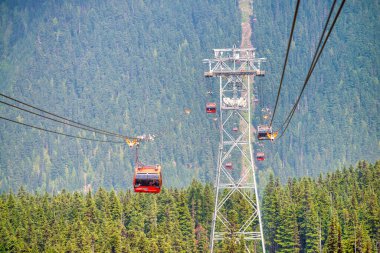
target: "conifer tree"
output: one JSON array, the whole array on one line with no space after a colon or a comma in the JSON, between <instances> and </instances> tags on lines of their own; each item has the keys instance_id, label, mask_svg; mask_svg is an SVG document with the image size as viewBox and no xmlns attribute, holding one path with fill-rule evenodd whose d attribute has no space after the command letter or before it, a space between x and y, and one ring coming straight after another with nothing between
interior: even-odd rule
<instances>
[{"instance_id":1,"label":"conifer tree","mask_svg":"<svg viewBox=\"0 0 380 253\"><path fill-rule=\"evenodd\" d=\"M157 225L158 227L157 220L157 212L158 214L157 200L155 196L151 198L150 198L148 202L148 206L146 209L147 214L146 212L145 226L145 230L144 230L148 237L149 238L155 238L153 237L157 236Z\"/></svg>"},{"instance_id":2,"label":"conifer tree","mask_svg":"<svg viewBox=\"0 0 380 253\"><path fill-rule=\"evenodd\" d=\"M332 215L331 220L329 225L329 229L327 239L325 246L325 250L324 251L328 253L341 253L343 252L341 238L341 229L336 212L335 210Z\"/></svg>"},{"instance_id":3,"label":"conifer tree","mask_svg":"<svg viewBox=\"0 0 380 253\"><path fill-rule=\"evenodd\" d=\"M278 217L280 221L276 231L275 237L275 241L278 245L278 252L282 252L286 253L287 252L292 253L292 252L296 253L300 251L300 247L298 226L297 221L296 210L290 198L289 193L282 191L280 195L280 206L279 217Z\"/></svg>"},{"instance_id":4,"label":"conifer tree","mask_svg":"<svg viewBox=\"0 0 380 253\"><path fill-rule=\"evenodd\" d=\"M194 247L195 238L194 237L194 227L195 227L188 208L186 196L184 192L180 192L179 195L177 202L178 202L177 206L177 210L179 219L179 227L182 233L183 239L182 239L186 245L185 248L186 252L193 252L195 248Z\"/></svg>"},{"instance_id":5,"label":"conifer tree","mask_svg":"<svg viewBox=\"0 0 380 253\"><path fill-rule=\"evenodd\" d=\"M121 215L122 211L121 208L121 204L114 190L113 189L110 193L109 200L109 206L111 218L113 221L117 221L120 222L121 220Z\"/></svg>"},{"instance_id":6,"label":"conifer tree","mask_svg":"<svg viewBox=\"0 0 380 253\"><path fill-rule=\"evenodd\" d=\"M238 214L235 210L231 209L227 211L227 219L230 223L229 231L226 233L222 244L222 252L231 253L236 253L238 252L240 243L239 244L239 239L236 235L238 224Z\"/></svg>"},{"instance_id":7,"label":"conifer tree","mask_svg":"<svg viewBox=\"0 0 380 253\"><path fill-rule=\"evenodd\" d=\"M196 246L196 252L207 252L209 247L209 242L207 234L207 231L203 228L201 224L198 224L196 228L195 228Z\"/></svg>"},{"instance_id":8,"label":"conifer tree","mask_svg":"<svg viewBox=\"0 0 380 253\"><path fill-rule=\"evenodd\" d=\"M302 201L302 214L298 218L300 223L301 233L300 241L302 246L302 242L306 253L311 252L317 252L319 249L318 220L318 215L316 211L315 206L314 200L312 196L312 185L311 180L306 179L302 182L304 189L304 198Z\"/></svg>"},{"instance_id":9,"label":"conifer tree","mask_svg":"<svg viewBox=\"0 0 380 253\"><path fill-rule=\"evenodd\" d=\"M266 242L268 246L270 253L276 252L277 246L275 239L275 237L278 225L279 211L279 206L278 185L279 184L275 183L273 175L271 174L267 185L264 192L264 196L262 209L263 215L263 223L264 227L263 230L265 234Z\"/></svg>"},{"instance_id":10,"label":"conifer tree","mask_svg":"<svg viewBox=\"0 0 380 253\"><path fill-rule=\"evenodd\" d=\"M214 209L214 193L211 184L206 184L203 189L202 193L201 194L201 214L200 218L198 218L206 230L206 231L210 231L211 229L211 222Z\"/></svg>"}]
</instances>

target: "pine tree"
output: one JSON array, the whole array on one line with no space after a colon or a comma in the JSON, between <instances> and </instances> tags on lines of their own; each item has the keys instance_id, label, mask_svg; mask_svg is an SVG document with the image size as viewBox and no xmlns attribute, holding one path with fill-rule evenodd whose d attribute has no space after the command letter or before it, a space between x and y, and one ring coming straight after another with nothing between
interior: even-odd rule
<instances>
[{"instance_id":1,"label":"pine tree","mask_svg":"<svg viewBox=\"0 0 380 253\"><path fill-rule=\"evenodd\" d=\"M280 221L275 236L275 241L278 245L278 252L287 252L291 253L292 252L296 253L300 251L300 247L298 226L297 221L296 210L290 198L289 193L282 191L280 195L280 206L279 217L278 217Z\"/></svg>"},{"instance_id":2,"label":"pine tree","mask_svg":"<svg viewBox=\"0 0 380 253\"><path fill-rule=\"evenodd\" d=\"M229 231L226 233L222 244L222 252L231 253L236 253L238 252L240 243L239 244L239 239L236 234L238 227L238 214L235 210L231 209L230 208L227 212L227 219L230 223Z\"/></svg>"},{"instance_id":3,"label":"pine tree","mask_svg":"<svg viewBox=\"0 0 380 253\"><path fill-rule=\"evenodd\" d=\"M278 182L275 183L273 175L271 174L263 195L266 197L263 200L262 210L263 214L264 236L266 239L266 243L269 248L269 253L274 253L278 247L275 238L278 225L279 221L279 201Z\"/></svg>"},{"instance_id":4,"label":"pine tree","mask_svg":"<svg viewBox=\"0 0 380 253\"><path fill-rule=\"evenodd\" d=\"M158 213L157 200L155 196L151 198L150 197L148 203L148 207L146 208L146 212L145 227L144 232L147 234L148 238L154 238L157 234L157 225L158 227L157 220L157 211Z\"/></svg>"},{"instance_id":5,"label":"pine tree","mask_svg":"<svg viewBox=\"0 0 380 253\"><path fill-rule=\"evenodd\" d=\"M119 222L121 221L121 217L122 211L121 204L114 190L113 189L110 193L109 200L109 207L111 218L113 221L117 221Z\"/></svg>"},{"instance_id":6,"label":"pine tree","mask_svg":"<svg viewBox=\"0 0 380 253\"><path fill-rule=\"evenodd\" d=\"M201 197L201 216L198 218L206 230L206 231L210 231L211 229L211 222L213 214L214 208L214 193L211 184L206 184L204 187L200 197Z\"/></svg>"},{"instance_id":7,"label":"pine tree","mask_svg":"<svg viewBox=\"0 0 380 253\"><path fill-rule=\"evenodd\" d=\"M302 183L304 187L304 198L302 201L302 215L297 217L300 223L301 233L300 241L301 239L301 244L304 248L306 253L311 252L318 252L319 248L318 221L318 215L316 211L315 206L314 200L312 196L312 184L310 179L305 179Z\"/></svg>"},{"instance_id":8,"label":"pine tree","mask_svg":"<svg viewBox=\"0 0 380 253\"><path fill-rule=\"evenodd\" d=\"M195 240L194 235L194 223L188 208L186 196L184 192L180 192L177 202L177 209L178 215L179 227L182 233L183 238L182 239L186 244L185 248L186 252L193 252L195 248L195 243L194 245Z\"/></svg>"},{"instance_id":9,"label":"pine tree","mask_svg":"<svg viewBox=\"0 0 380 253\"><path fill-rule=\"evenodd\" d=\"M337 215L335 211L334 211L331 218L327 239L325 246L325 252L330 253L341 253L343 252L341 238L341 228L339 224Z\"/></svg>"},{"instance_id":10,"label":"pine tree","mask_svg":"<svg viewBox=\"0 0 380 253\"><path fill-rule=\"evenodd\" d=\"M198 224L196 228L195 228L196 246L196 252L207 252L209 247L209 242L207 234L207 231L203 228L201 224Z\"/></svg>"}]
</instances>

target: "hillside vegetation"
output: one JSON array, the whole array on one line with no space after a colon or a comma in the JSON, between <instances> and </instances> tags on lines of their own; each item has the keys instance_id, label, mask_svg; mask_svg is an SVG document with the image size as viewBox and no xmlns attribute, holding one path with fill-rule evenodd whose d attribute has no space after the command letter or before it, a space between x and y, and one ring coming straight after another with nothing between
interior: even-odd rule
<instances>
[{"instance_id":1,"label":"hillside vegetation","mask_svg":"<svg viewBox=\"0 0 380 253\"><path fill-rule=\"evenodd\" d=\"M4 193L0 195L0 252L132 252L207 252L209 245L208 241L213 210L213 186L193 181L189 187L181 190L163 189L162 193L156 195L136 194L129 191L106 191L101 188L97 192L85 194L77 192L71 193L64 191L57 194L31 194L22 189L15 193ZM271 178L265 190L262 207L267 252L319 252L320 247L324 252L380 252L380 160L375 164L360 162L356 168L350 167L317 179L305 178L291 180L285 185L281 185L278 178ZM244 246L235 237L225 239L217 252L245 252ZM234 210L222 209L223 215L234 215L236 219L230 219L232 229L240 226L239 221L246 219L247 212L242 208ZM229 205L242 200L238 198L232 198Z\"/></svg>"},{"instance_id":2,"label":"hillside vegetation","mask_svg":"<svg viewBox=\"0 0 380 253\"><path fill-rule=\"evenodd\" d=\"M321 172L325 173L335 168L354 163L361 159L374 161L380 158L380 106L379 102L380 86L379 77L380 55L380 45L378 41L380 37L380 21L378 17L379 0L369 1L347 1L311 78L286 134L273 145L267 145L266 151L268 159L259 167L267 173L273 172L285 181L290 176L318 176ZM254 14L252 19L253 33L253 46L257 48L260 57L267 57L268 61L265 66L267 71L265 78L256 78L256 85L260 102L260 108L268 106L273 110L283 65L295 7L295 1L278 1L254 0L253 5ZM273 126L275 130L279 128L290 111L302 87L327 16L333 1L301 1L280 99ZM255 124L263 123L259 110L257 110Z\"/></svg>"},{"instance_id":3,"label":"hillside vegetation","mask_svg":"<svg viewBox=\"0 0 380 253\"><path fill-rule=\"evenodd\" d=\"M187 186L193 178L199 178L203 181L211 181L214 177L214 161L218 139L217 130L214 122L204 112L207 91L204 78L202 59L210 56L212 48L230 45L239 40L240 30L240 18L238 8L232 1L136 1L35 1L29 2L12 0L0 2L0 88L3 93L57 114L96 127L129 135L156 134L156 142L142 145L140 151L140 161L149 164L162 163L166 186ZM70 190L80 189L86 184L90 184L94 190L100 187L122 189L131 188L134 152L124 145L115 145L82 141L54 135L0 121L0 191L25 185L27 190L55 192L63 188ZM8 118L58 131L94 138L104 138L98 135L61 126L25 113L0 105L0 114ZM185 108L191 108L191 115L184 114Z\"/></svg>"},{"instance_id":4,"label":"hillside vegetation","mask_svg":"<svg viewBox=\"0 0 380 253\"><path fill-rule=\"evenodd\" d=\"M247 16L241 17L237 1L222 0L166 1L147 0L117 1L9 1L0 2L0 88L3 93L69 118L96 127L129 135L152 134L158 135L155 142L142 145L140 150L141 162L148 164L163 164L165 186L181 187L189 185L194 177L203 182L213 182L215 170L219 135L217 125L204 111L206 101L217 100L216 96L209 98L206 94L212 82L204 80L202 59L212 57L211 49L239 45L241 41L241 22L249 20ZM272 172L284 182L290 176L315 176L363 159L373 162L380 157L379 135L380 131L378 94L380 94L379 71L379 37L378 0L347 2L286 135L273 145L266 145L267 160L260 164L260 187L264 186ZM0 191L16 190L23 184L28 191L56 192L64 188L70 191L82 189L86 185L96 189L102 186L107 189L126 189L131 188L134 152L125 146L81 141L34 130L0 120ZM251 20L253 29L252 40L259 57L267 57L268 61L263 67L267 73L266 77L254 80L261 107L273 106L294 9L294 1L276 1L254 0ZM283 89L274 127L279 127L299 92L331 2L302 1ZM94 138L104 137L64 126L0 105L0 115L17 121L71 134ZM254 125L263 124L259 108L255 113ZM192 109L188 116L183 112L186 108ZM214 94L218 94L214 83Z\"/></svg>"}]
</instances>

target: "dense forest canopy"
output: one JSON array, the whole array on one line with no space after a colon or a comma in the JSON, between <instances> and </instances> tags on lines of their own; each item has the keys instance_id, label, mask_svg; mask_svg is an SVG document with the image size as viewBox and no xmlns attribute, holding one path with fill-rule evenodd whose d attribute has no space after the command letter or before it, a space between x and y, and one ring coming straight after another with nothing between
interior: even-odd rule
<instances>
[{"instance_id":1,"label":"dense forest canopy","mask_svg":"<svg viewBox=\"0 0 380 253\"><path fill-rule=\"evenodd\" d=\"M204 182L212 182L215 173L218 139L217 123L205 114L204 107L209 98L206 94L210 86L217 95L216 86L203 78L202 58L211 58L211 49L240 45L242 19L237 1L224 0L158 1L154 0L108 1L8 1L0 2L0 88L3 93L69 118L101 128L129 135L157 134L156 142L141 145L141 161L148 164L162 163L165 186L187 186L195 177ZM379 73L379 21L377 13L379 1L348 1L347 2L286 135L273 145L265 145L266 161L259 165L259 184L262 189L272 172L284 182L290 176L317 175L364 158L373 162L380 157L379 136L380 129L378 96L380 92ZM16 190L23 184L27 191L56 192L64 188L70 191L92 185L92 189L126 189L131 188L134 152L125 146L81 141L38 131L0 121L0 191ZM263 67L266 71L266 77L255 80L256 95L260 102L259 108L273 106L294 8L294 1L278 1L254 0L251 21L253 29L252 41L259 57L267 57L268 61ZM283 89L274 127L279 125L289 110L300 88L332 1L322 2L302 1ZM1 105L0 115L22 122L83 137L103 138L105 137L59 125ZM263 122L258 108L254 113L254 126ZM186 108L191 109L190 115L183 112Z\"/></svg>"},{"instance_id":2,"label":"dense forest canopy","mask_svg":"<svg viewBox=\"0 0 380 253\"><path fill-rule=\"evenodd\" d=\"M206 102L218 100L216 83L203 78L202 58L212 58L211 49L241 45L241 23L250 20L253 29L252 43L257 49L257 57L267 57L266 78L254 79L254 97L260 99L253 116L253 125L264 124L261 109L273 106L294 8L294 1L276 1L254 0L252 6L246 0L240 8L253 8L253 16L240 11L238 1L222 0L167 1L163 0L57 1L15 1L8 0L0 2L0 89L2 93L68 118L99 128L131 136L146 134L156 134L156 141L140 145L140 160L147 164L162 164L165 184L160 194L134 194L131 189L135 153L125 144L94 142L59 136L0 121L0 252L208 252L215 193L211 183L214 178L218 148L218 122L204 112ZM379 0L347 2L286 135L274 143L265 145L266 161L258 164L259 183L265 245L268 252L380 252L380 160L380 130L378 97L380 93L379 72ZM291 49L287 72L274 126L280 125L296 98L307 71L332 0L326 2L302 1ZM216 243L215 252L245 252L247 246L253 252L260 251L261 244L246 244L235 233L251 215L242 195L233 194L218 211L230 221L230 231L221 242ZM115 139L51 122L1 104L0 116L66 134L103 140ZM256 221L247 225L252 232L259 226ZM356 167L348 166L361 159L369 160L359 162ZM1 96L0 102L12 102ZM211 97L207 93L210 89L215 93Z\"/></svg>"},{"instance_id":3,"label":"dense forest canopy","mask_svg":"<svg viewBox=\"0 0 380 253\"><path fill-rule=\"evenodd\" d=\"M18 99L77 121L129 135L153 134L157 135L156 142L142 145L140 149L140 158L143 163L151 164L162 163L166 186L183 186L189 184L194 177L210 182L213 178L214 159L218 138L215 122L205 116L204 109L206 98L206 87L203 75L202 59L209 56L212 48L231 45L239 40L240 28L240 18L238 8L233 1L120 1L89 1L1 1L0 6L1 15L0 26L0 69L1 91ZM63 188L70 190L80 189L86 184L91 184L93 189L100 187L125 189L131 187L134 153L124 145L114 145L74 140L18 126L0 121L0 190L16 189L21 185L25 185L26 189L53 192ZM104 138L98 135L62 126L1 105L0 114L19 121L75 135ZM191 115L184 114L184 108L191 108Z\"/></svg>"},{"instance_id":4,"label":"dense forest canopy","mask_svg":"<svg viewBox=\"0 0 380 253\"><path fill-rule=\"evenodd\" d=\"M0 195L0 252L152 252L207 252L209 245L209 234L213 210L213 190L211 185L193 181L188 188L178 189L163 189L162 193L155 195L135 194L130 191L107 191L101 188L94 193L69 192L63 191L56 194L29 194L22 188L15 193L4 193ZM375 164L361 162L355 167L344 168L319 179L308 178L290 179L286 185L281 185L278 178L271 177L265 191L262 208L267 252L380 252L380 160ZM215 252L246 252L243 244L235 237L223 241ZM222 209L224 215L233 212L236 217L231 226L239 226L247 212L242 208L234 210ZM241 199L234 198L230 202L238 203Z\"/></svg>"},{"instance_id":5,"label":"dense forest canopy","mask_svg":"<svg viewBox=\"0 0 380 253\"><path fill-rule=\"evenodd\" d=\"M266 151L268 159L260 167L266 175L272 171L285 182L289 176L300 176L304 175L317 176L338 167L355 163L360 159L374 161L380 158L379 136L380 132L380 106L379 102L380 86L379 77L380 55L380 36L378 12L380 4L377 0L369 1L346 1L342 11L311 78L288 130L282 139L278 140L275 145L267 145ZM279 1L253 0L254 14L252 19L253 33L253 44L261 57L267 57L266 74L265 78L255 78L260 102L260 108L269 106L273 110L285 56L296 1ZM297 19L279 104L273 126L279 128L291 109L301 89L333 1L310 1L301 1ZM260 111L256 111L255 125L263 122Z\"/></svg>"}]
</instances>

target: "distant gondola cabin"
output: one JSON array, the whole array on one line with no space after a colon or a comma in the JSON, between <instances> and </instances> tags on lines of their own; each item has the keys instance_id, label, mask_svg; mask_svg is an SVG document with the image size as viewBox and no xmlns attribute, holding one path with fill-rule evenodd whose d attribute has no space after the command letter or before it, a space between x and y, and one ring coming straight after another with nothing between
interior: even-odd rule
<instances>
[{"instance_id":1,"label":"distant gondola cabin","mask_svg":"<svg viewBox=\"0 0 380 253\"><path fill-rule=\"evenodd\" d=\"M188 115L191 113L191 109L187 108L185 108L184 111L185 114Z\"/></svg>"},{"instance_id":2,"label":"distant gondola cabin","mask_svg":"<svg viewBox=\"0 0 380 253\"><path fill-rule=\"evenodd\" d=\"M270 140L270 137L269 139L268 134L271 135L272 133L272 127L266 126L258 126L258 140Z\"/></svg>"},{"instance_id":3,"label":"distant gondola cabin","mask_svg":"<svg viewBox=\"0 0 380 253\"><path fill-rule=\"evenodd\" d=\"M133 182L134 190L135 192L152 193L159 193L161 189L162 183L162 179L161 166L159 165L145 165L141 166L138 166L135 170L134 178Z\"/></svg>"},{"instance_id":4,"label":"distant gondola cabin","mask_svg":"<svg viewBox=\"0 0 380 253\"><path fill-rule=\"evenodd\" d=\"M265 159L265 153L263 152L258 152L256 156L257 160L260 161L264 161Z\"/></svg>"},{"instance_id":5,"label":"distant gondola cabin","mask_svg":"<svg viewBox=\"0 0 380 253\"><path fill-rule=\"evenodd\" d=\"M216 113L216 103L212 103L210 102L206 104L206 112L209 113Z\"/></svg>"},{"instance_id":6,"label":"distant gondola cabin","mask_svg":"<svg viewBox=\"0 0 380 253\"><path fill-rule=\"evenodd\" d=\"M232 169L233 167L233 166L232 162L228 162L225 164L225 168L228 169Z\"/></svg>"}]
</instances>

